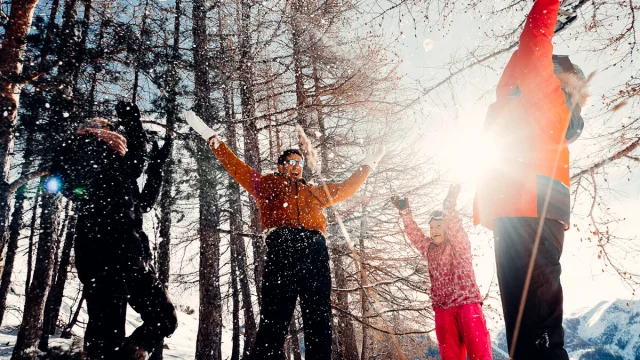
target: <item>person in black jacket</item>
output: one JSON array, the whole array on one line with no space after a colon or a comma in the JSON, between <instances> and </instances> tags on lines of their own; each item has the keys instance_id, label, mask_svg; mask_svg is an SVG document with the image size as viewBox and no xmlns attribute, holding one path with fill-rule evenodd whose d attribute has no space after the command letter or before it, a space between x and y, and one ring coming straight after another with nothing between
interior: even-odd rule
<instances>
[{"instance_id":1,"label":"person in black jacket","mask_svg":"<svg viewBox=\"0 0 640 360\"><path fill-rule=\"evenodd\" d=\"M59 183L63 194L75 202L78 215L75 240L75 261L79 279L84 285L89 318L84 339L86 355L91 359L146 359L151 351L167 336L173 333L177 324L175 309L150 263L151 257L148 239L142 228L142 213L150 210L158 196L162 177L161 168L169 153L167 141L161 150L154 141L146 172L147 180L141 193L136 182L143 171L146 155L145 145L146 141L138 108L135 104L121 102L116 107L119 123L124 129L124 136L119 134L113 124L103 119L90 119L69 139L60 145L54 156L50 170L53 181ZM144 323L125 340L126 304L139 312Z\"/></svg>"}]
</instances>

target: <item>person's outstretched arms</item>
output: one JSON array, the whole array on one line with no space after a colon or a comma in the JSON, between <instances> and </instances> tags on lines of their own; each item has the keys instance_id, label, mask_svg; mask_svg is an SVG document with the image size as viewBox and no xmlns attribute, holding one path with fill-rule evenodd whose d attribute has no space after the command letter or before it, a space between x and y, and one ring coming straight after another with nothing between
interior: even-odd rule
<instances>
[{"instance_id":1,"label":"person's outstretched arms","mask_svg":"<svg viewBox=\"0 0 640 360\"><path fill-rule=\"evenodd\" d=\"M413 219L408 199L401 199L397 196L393 196L391 200L393 204L399 211L404 223L405 234L424 258L427 259L427 255L431 240L424 233ZM404 203L400 202L404 201Z\"/></svg>"},{"instance_id":2,"label":"person's outstretched arms","mask_svg":"<svg viewBox=\"0 0 640 360\"><path fill-rule=\"evenodd\" d=\"M456 209L457 199L459 195L461 188L459 184L449 185L449 189L446 197L443 203L443 221L448 238L452 245L457 248L470 249L470 243L466 232L463 227L459 214Z\"/></svg>"},{"instance_id":3,"label":"person's outstretched arms","mask_svg":"<svg viewBox=\"0 0 640 360\"><path fill-rule=\"evenodd\" d=\"M185 111L184 116L188 124L207 141L213 153L237 183L245 189L255 198L260 198L260 189L263 178L261 174L238 158L224 142L220 140L219 136L214 130L209 127L192 111Z\"/></svg>"},{"instance_id":4,"label":"person's outstretched arms","mask_svg":"<svg viewBox=\"0 0 640 360\"><path fill-rule=\"evenodd\" d=\"M385 148L381 146L372 149L367 153L365 159L360 167L347 179L339 183L331 183L319 186L319 188L317 196L321 199L325 206L329 206L345 200L353 196L366 180L371 172L375 170L375 169L386 152Z\"/></svg>"}]
</instances>

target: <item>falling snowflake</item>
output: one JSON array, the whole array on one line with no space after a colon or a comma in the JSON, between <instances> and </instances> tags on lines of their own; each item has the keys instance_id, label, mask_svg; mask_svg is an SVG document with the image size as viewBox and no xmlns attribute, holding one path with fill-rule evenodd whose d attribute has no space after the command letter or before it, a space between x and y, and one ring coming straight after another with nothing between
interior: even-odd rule
<instances>
[{"instance_id":1,"label":"falling snowflake","mask_svg":"<svg viewBox=\"0 0 640 360\"><path fill-rule=\"evenodd\" d=\"M69 117L69 113L67 112L63 112L63 117L65 118Z\"/></svg>"},{"instance_id":2,"label":"falling snowflake","mask_svg":"<svg viewBox=\"0 0 640 360\"><path fill-rule=\"evenodd\" d=\"M283 205L285 208L288 207L288 203L285 202Z\"/></svg>"},{"instance_id":3,"label":"falling snowflake","mask_svg":"<svg viewBox=\"0 0 640 360\"><path fill-rule=\"evenodd\" d=\"M423 42L423 46L425 50L425 52L427 52L433 49L435 45L435 41L430 39L425 39Z\"/></svg>"},{"instance_id":4,"label":"falling snowflake","mask_svg":"<svg viewBox=\"0 0 640 360\"><path fill-rule=\"evenodd\" d=\"M48 108L50 108L50 104L49 103L45 103L45 107Z\"/></svg>"}]
</instances>

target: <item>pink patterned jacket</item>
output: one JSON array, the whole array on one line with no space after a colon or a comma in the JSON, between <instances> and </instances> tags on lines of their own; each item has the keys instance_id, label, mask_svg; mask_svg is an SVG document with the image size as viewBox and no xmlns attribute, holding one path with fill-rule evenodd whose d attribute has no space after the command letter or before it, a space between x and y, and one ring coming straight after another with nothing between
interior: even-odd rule
<instances>
[{"instance_id":1,"label":"pink patterned jacket","mask_svg":"<svg viewBox=\"0 0 640 360\"><path fill-rule=\"evenodd\" d=\"M428 262L431 285L431 293L432 305L434 309L443 309L473 303L482 303L482 298L477 285L473 268L470 243L467 234L464 230L458 212L454 209L444 211L443 221L448 239L438 245L431 243L431 239L425 235L413 219L410 212L402 214L406 235Z\"/></svg>"}]
</instances>

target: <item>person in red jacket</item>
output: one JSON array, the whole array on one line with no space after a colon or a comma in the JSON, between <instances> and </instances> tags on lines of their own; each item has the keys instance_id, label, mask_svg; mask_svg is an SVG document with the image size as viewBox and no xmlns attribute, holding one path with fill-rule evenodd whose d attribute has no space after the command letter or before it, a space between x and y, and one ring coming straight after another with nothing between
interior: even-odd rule
<instances>
[{"instance_id":1,"label":"person in red jacket","mask_svg":"<svg viewBox=\"0 0 640 360\"><path fill-rule=\"evenodd\" d=\"M553 55L552 41L560 5L559 0L536 0L525 23L518 48L511 57L497 86L497 100L489 108L484 127L485 134L497 148L498 161L478 182L474 204L474 224L481 224L494 232L496 265L510 356L515 359L569 359L564 345L562 288L560 282L561 267L559 261L562 251L565 231L570 226L570 185L568 144L579 137L584 124L580 113L587 97L587 82L582 71L565 56Z\"/></svg>"},{"instance_id":2,"label":"person in red jacket","mask_svg":"<svg viewBox=\"0 0 640 360\"><path fill-rule=\"evenodd\" d=\"M407 199L401 200L395 195L391 200L399 211L404 221L406 235L423 256L428 261L432 304L435 314L436 335L439 343L440 353L443 360L462 360L467 359L476 360L492 359L492 350L490 336L482 310L482 298L474 275L470 243L455 207L456 202L460 189L460 185L451 185L444 202L444 211L434 211L429 219L430 236L426 236L413 219Z\"/></svg>"}]
</instances>

